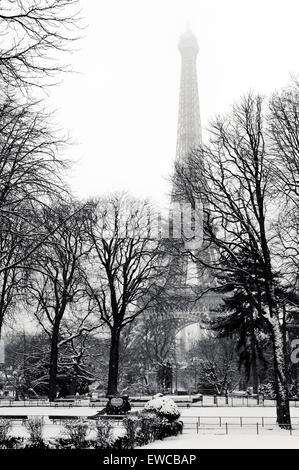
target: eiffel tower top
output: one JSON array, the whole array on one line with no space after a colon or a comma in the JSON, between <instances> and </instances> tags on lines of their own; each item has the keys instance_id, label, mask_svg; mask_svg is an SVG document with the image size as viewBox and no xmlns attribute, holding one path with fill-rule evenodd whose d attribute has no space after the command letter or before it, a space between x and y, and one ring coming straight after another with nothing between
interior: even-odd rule
<instances>
[{"instance_id":1,"label":"eiffel tower top","mask_svg":"<svg viewBox=\"0 0 299 470\"><path fill-rule=\"evenodd\" d=\"M192 32L188 26L186 31L181 35L178 46L181 56L181 68L180 91L178 120L176 158L176 161L183 162L189 152L201 144L201 129L199 101L196 64L196 59L199 49L196 37Z\"/></svg>"},{"instance_id":2,"label":"eiffel tower top","mask_svg":"<svg viewBox=\"0 0 299 470\"><path fill-rule=\"evenodd\" d=\"M180 37L179 43L178 46L179 49L182 53L186 51L186 50L195 54L195 56L196 56L199 50L197 39L193 32L191 30L189 26L188 25L185 31Z\"/></svg>"}]
</instances>

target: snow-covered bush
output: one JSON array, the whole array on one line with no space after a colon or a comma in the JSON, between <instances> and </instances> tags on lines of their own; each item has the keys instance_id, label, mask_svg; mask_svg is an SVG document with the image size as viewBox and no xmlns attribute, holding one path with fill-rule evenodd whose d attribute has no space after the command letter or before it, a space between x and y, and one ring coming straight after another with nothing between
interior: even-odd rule
<instances>
[{"instance_id":1,"label":"snow-covered bush","mask_svg":"<svg viewBox=\"0 0 299 470\"><path fill-rule=\"evenodd\" d=\"M30 440L27 446L32 447L40 448L44 447L44 443L42 435L42 429L43 425L42 418L38 417L31 417L26 421L25 426L28 431L30 435Z\"/></svg>"},{"instance_id":2,"label":"snow-covered bush","mask_svg":"<svg viewBox=\"0 0 299 470\"><path fill-rule=\"evenodd\" d=\"M157 439L160 439L161 431L162 431L161 427L162 423L162 419L153 413L146 412L142 412L139 414L140 420L140 428L139 432L136 437L137 437L136 442L137 440L138 445L144 445Z\"/></svg>"},{"instance_id":3,"label":"snow-covered bush","mask_svg":"<svg viewBox=\"0 0 299 470\"><path fill-rule=\"evenodd\" d=\"M273 383L269 382L267 383L261 384L259 387L259 393L264 394L262 395L266 398L264 399L275 399L276 397L275 388Z\"/></svg>"},{"instance_id":4,"label":"snow-covered bush","mask_svg":"<svg viewBox=\"0 0 299 470\"><path fill-rule=\"evenodd\" d=\"M131 449L137 446L142 446L159 439L164 439L165 437L174 436L181 432L183 428L183 423L179 421L160 415L156 412L149 412L148 410L128 415L123 419L123 424L127 434L123 437L118 439L116 443L119 449ZM174 413L170 414L173 418Z\"/></svg>"},{"instance_id":5,"label":"snow-covered bush","mask_svg":"<svg viewBox=\"0 0 299 470\"><path fill-rule=\"evenodd\" d=\"M266 382L268 383L264 383L259 386L259 393L263 394L264 398L267 399L276 399L276 397L275 386L273 382ZM297 398L298 394L297 383L293 380L291 380L288 385L288 391L289 397L290 399Z\"/></svg>"},{"instance_id":6,"label":"snow-covered bush","mask_svg":"<svg viewBox=\"0 0 299 470\"><path fill-rule=\"evenodd\" d=\"M171 398L159 395L158 396L154 396L154 398L148 401L145 405L143 411L148 412L154 413L162 418L166 418L171 421L177 420L181 416L178 408L174 401Z\"/></svg>"},{"instance_id":7,"label":"snow-covered bush","mask_svg":"<svg viewBox=\"0 0 299 470\"><path fill-rule=\"evenodd\" d=\"M124 418L123 423L126 433L125 440L124 438L123 442L127 448L133 448L137 445L143 445L158 439L161 433L161 419L154 413L142 413L133 414L129 415Z\"/></svg>"},{"instance_id":8,"label":"snow-covered bush","mask_svg":"<svg viewBox=\"0 0 299 470\"><path fill-rule=\"evenodd\" d=\"M65 432L70 442L72 447L77 448L82 448L86 447L87 443L86 439L89 428L87 422L82 419L78 419L74 420L67 420L64 424Z\"/></svg>"},{"instance_id":9,"label":"snow-covered bush","mask_svg":"<svg viewBox=\"0 0 299 470\"><path fill-rule=\"evenodd\" d=\"M159 439L163 439L167 437L174 436L178 435L179 433L181 434L183 430L183 422L179 420L177 420L171 421L164 417L164 418L161 419L161 423Z\"/></svg>"},{"instance_id":10,"label":"snow-covered bush","mask_svg":"<svg viewBox=\"0 0 299 470\"><path fill-rule=\"evenodd\" d=\"M123 420L123 425L125 429L126 433L125 440L124 438L125 446L128 448L133 448L135 444L137 434L140 429L140 421L139 414L130 414L132 415L127 415Z\"/></svg>"},{"instance_id":11,"label":"snow-covered bush","mask_svg":"<svg viewBox=\"0 0 299 470\"><path fill-rule=\"evenodd\" d=\"M11 428L11 424L9 420L7 419L0 419L0 442L6 440L8 437L9 432Z\"/></svg>"},{"instance_id":12,"label":"snow-covered bush","mask_svg":"<svg viewBox=\"0 0 299 470\"><path fill-rule=\"evenodd\" d=\"M95 424L97 433L96 442L96 444L97 448L104 449L108 449L113 447L114 440L112 432L112 424L108 420L98 419L97 419Z\"/></svg>"}]
</instances>

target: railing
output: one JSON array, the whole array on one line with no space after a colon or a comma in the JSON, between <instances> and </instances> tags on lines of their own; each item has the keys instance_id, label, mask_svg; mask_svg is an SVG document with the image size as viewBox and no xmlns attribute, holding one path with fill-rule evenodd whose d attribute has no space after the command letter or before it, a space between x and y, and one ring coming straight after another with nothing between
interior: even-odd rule
<instances>
[{"instance_id":1,"label":"railing","mask_svg":"<svg viewBox=\"0 0 299 470\"><path fill-rule=\"evenodd\" d=\"M193 396L187 397L174 398L179 407L195 408L198 407L254 407L272 407L276 406L276 401L271 399L254 398L249 396L240 397L208 396L203 396L202 399L193 402ZM105 406L107 402L107 398L101 398L97 400L81 399L69 399L52 402L45 399L36 399L20 400L16 401L11 399L0 398L0 407L53 407L57 408L62 407L101 407ZM130 402L132 407L142 407L152 396L143 397L130 397ZM298 400L290 400L290 407L299 407Z\"/></svg>"},{"instance_id":2,"label":"railing","mask_svg":"<svg viewBox=\"0 0 299 470\"><path fill-rule=\"evenodd\" d=\"M100 400L95 402L87 400L70 400L50 402L47 400L10 400L0 399L0 407L52 407L56 408L63 407L101 407L106 405L107 399Z\"/></svg>"},{"instance_id":3,"label":"railing","mask_svg":"<svg viewBox=\"0 0 299 470\"><path fill-rule=\"evenodd\" d=\"M183 396L175 395L166 395L171 398L181 407L193 408L194 407L253 407L257 406L262 407L271 407L276 406L276 400L265 398L261 395L257 396L247 395L238 396L238 395L221 396L213 395L202 395L199 399L199 395L187 395ZM134 396L130 397L130 402L136 406L141 405L153 397L151 396ZM299 407L299 399L293 399L289 401L291 407Z\"/></svg>"},{"instance_id":4,"label":"railing","mask_svg":"<svg viewBox=\"0 0 299 470\"><path fill-rule=\"evenodd\" d=\"M184 424L183 434L192 434L203 435L207 434L222 435L242 435L246 434L251 435L271 435L279 433L281 435L290 435L299 436L299 417L292 418L292 426L286 425L284 430L278 425L275 417L261 416L182 416L182 420ZM44 426L50 429L56 429L52 426L63 425L67 419L76 419L75 416L62 415L58 416L45 415L41 417ZM124 415L104 415L99 418L110 420L113 427L122 428ZM15 425L23 424L24 426L29 416L9 416L10 421ZM79 418L90 420L91 416L83 415ZM1 415L2 418L8 418L8 416Z\"/></svg>"},{"instance_id":5,"label":"railing","mask_svg":"<svg viewBox=\"0 0 299 470\"><path fill-rule=\"evenodd\" d=\"M297 431L296 435L299 434L299 418L292 418L291 428L289 425L284 425L285 429L278 425L275 417L255 416L196 416L182 416L182 420L184 424L184 433L192 432L192 433L196 432L197 434L217 431L217 434L231 434L238 429L238 432L249 430L251 435L253 433L258 435L266 431L274 430L285 431L291 435Z\"/></svg>"},{"instance_id":6,"label":"railing","mask_svg":"<svg viewBox=\"0 0 299 470\"><path fill-rule=\"evenodd\" d=\"M219 433L219 428L223 429L223 432L219 434L238 434L238 435L246 433L248 430L247 434L251 434L262 435L268 434L267 431L271 432L273 435L273 431L277 433L282 433L286 434L299 436L299 426L290 426L287 424L283 425L284 427L283 429L281 425L275 424L265 426L261 426L257 421L256 423L248 424L242 427L232 424L225 423L223 427L215 426L202 426L196 425L196 430L197 434L207 434L207 431L214 433L217 429L217 436Z\"/></svg>"}]
</instances>

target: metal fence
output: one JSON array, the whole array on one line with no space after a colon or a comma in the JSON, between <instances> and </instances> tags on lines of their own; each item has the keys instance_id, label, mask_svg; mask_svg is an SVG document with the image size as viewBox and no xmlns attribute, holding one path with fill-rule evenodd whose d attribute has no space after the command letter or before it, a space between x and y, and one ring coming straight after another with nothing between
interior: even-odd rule
<instances>
[{"instance_id":1,"label":"metal fence","mask_svg":"<svg viewBox=\"0 0 299 470\"><path fill-rule=\"evenodd\" d=\"M182 397L172 397L179 407L195 408L200 407L272 407L276 406L276 400L264 399L261 397L254 398L249 396L237 397L232 396L228 397L218 396L204 396L199 400L193 401L194 397L190 396ZM30 399L26 400L0 399L0 407L75 407L102 407L106 405L107 399L104 397L98 400L82 399L63 399L54 402L50 402L46 399ZM146 402L153 397L149 396L147 397L130 397L130 403L133 408L143 407ZM290 400L290 407L299 407L298 400Z\"/></svg>"},{"instance_id":2,"label":"metal fence","mask_svg":"<svg viewBox=\"0 0 299 470\"><path fill-rule=\"evenodd\" d=\"M67 400L61 401L49 402L49 400L16 400L18 401L12 400L8 400L2 399L0 402L0 407L52 407L56 408L63 407L101 407L107 405L107 399L103 399L102 401L76 400Z\"/></svg>"},{"instance_id":3,"label":"metal fence","mask_svg":"<svg viewBox=\"0 0 299 470\"><path fill-rule=\"evenodd\" d=\"M183 433L191 435L204 435L208 434L219 435L275 435L284 435L299 436L299 417L292 418L292 424L290 429L287 425L283 430L276 422L276 417L259 416L182 416L182 420L184 424ZM44 428L49 430L53 435L63 428L64 423L69 419L76 419L76 417L66 415L58 416L46 415L41 417ZM14 425L16 432L19 432L20 426L23 428L29 416L9 416L10 421ZM123 415L114 415L112 416L102 416L106 419L109 419L113 427L123 429ZM83 419L89 419L91 416L79 416Z\"/></svg>"},{"instance_id":4,"label":"metal fence","mask_svg":"<svg viewBox=\"0 0 299 470\"><path fill-rule=\"evenodd\" d=\"M203 434L209 433L220 434L238 434L242 433L255 434L264 434L268 431L273 431L281 433L286 433L292 435L294 434L299 435L299 418L293 418L291 428L287 424L285 429L278 425L275 417L253 416L218 416L183 416L182 420L184 424L184 433Z\"/></svg>"},{"instance_id":5,"label":"metal fence","mask_svg":"<svg viewBox=\"0 0 299 470\"><path fill-rule=\"evenodd\" d=\"M205 426L201 426L197 425L196 432L198 434L207 434L224 435L233 434L238 435L247 434L251 435L253 434L257 435L276 434L292 435L299 436L299 426L291 426L285 425L285 429L281 428L278 424L266 425L262 426L259 422L255 423L249 424L241 426L225 423L222 427L209 425Z\"/></svg>"}]
</instances>

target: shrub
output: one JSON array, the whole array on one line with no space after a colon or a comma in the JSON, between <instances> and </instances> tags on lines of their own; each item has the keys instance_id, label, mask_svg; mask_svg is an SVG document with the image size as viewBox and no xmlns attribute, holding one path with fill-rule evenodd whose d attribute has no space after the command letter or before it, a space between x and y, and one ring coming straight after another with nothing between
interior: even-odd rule
<instances>
[{"instance_id":1,"label":"shrub","mask_svg":"<svg viewBox=\"0 0 299 470\"><path fill-rule=\"evenodd\" d=\"M69 442L70 446L76 448L83 448L87 447L88 443L86 439L87 433L89 429L87 422L82 419L78 419L74 420L68 420L64 423L65 433L70 441L65 442Z\"/></svg>"},{"instance_id":2,"label":"shrub","mask_svg":"<svg viewBox=\"0 0 299 470\"><path fill-rule=\"evenodd\" d=\"M25 423L25 426L28 431L30 435L30 442L27 446L27 447L40 448L45 448L46 446L43 440L42 433L42 429L43 423L42 418L36 417L31 417L33 418L29 418Z\"/></svg>"},{"instance_id":3,"label":"shrub","mask_svg":"<svg viewBox=\"0 0 299 470\"><path fill-rule=\"evenodd\" d=\"M171 421L175 421L180 417L180 413L178 408L174 401L170 397L156 396L151 400L146 403L143 410L146 412L156 413L155 414L162 418L166 418Z\"/></svg>"},{"instance_id":4,"label":"shrub","mask_svg":"<svg viewBox=\"0 0 299 470\"><path fill-rule=\"evenodd\" d=\"M9 420L7 419L0 419L0 442L4 441L4 440L8 439L8 435L11 428L11 424Z\"/></svg>"},{"instance_id":5,"label":"shrub","mask_svg":"<svg viewBox=\"0 0 299 470\"><path fill-rule=\"evenodd\" d=\"M174 419L174 413L165 412L165 408L158 408L152 413L148 409L144 411L130 414L124 417L123 424L126 432L126 436L114 438L112 431L112 425L109 420L99 419L92 423L82 419L68 420L64 423L64 436L58 439L53 439L46 443L42 440L42 419L38 418L32 418L27 421L26 426L30 434L29 442L25 439L8 438L8 434L10 427L10 422L7 420L0 420L0 448L4 449L13 448L35 448L44 449L48 448L63 449L81 449L85 448L106 449L131 449L137 446L141 446L158 439L176 435L182 431L183 427L183 422ZM87 439L87 435L91 430L96 431L96 435L95 439Z\"/></svg>"},{"instance_id":6,"label":"shrub","mask_svg":"<svg viewBox=\"0 0 299 470\"><path fill-rule=\"evenodd\" d=\"M144 445L157 439L160 439L162 421L160 417L153 413L145 412L141 412L139 416L140 422L140 426L137 432L136 439L136 443L139 445Z\"/></svg>"},{"instance_id":7,"label":"shrub","mask_svg":"<svg viewBox=\"0 0 299 470\"><path fill-rule=\"evenodd\" d=\"M140 419L138 414L134 414L132 413L131 415L127 415L123 420L123 425L126 431L126 439L124 440L125 446L125 448L129 448L131 449L134 447L138 430L140 427Z\"/></svg>"},{"instance_id":8,"label":"shrub","mask_svg":"<svg viewBox=\"0 0 299 470\"><path fill-rule=\"evenodd\" d=\"M96 446L97 448L106 449L112 448L114 443L114 439L112 433L112 427L111 423L107 420L99 419L97 419L95 423L97 435L96 440Z\"/></svg>"},{"instance_id":9,"label":"shrub","mask_svg":"<svg viewBox=\"0 0 299 470\"><path fill-rule=\"evenodd\" d=\"M78 442L74 442L74 438L67 438L61 438L50 440L49 444L49 448L54 449L91 449L96 448L96 445L95 440L90 440L84 439L79 445Z\"/></svg>"},{"instance_id":10,"label":"shrub","mask_svg":"<svg viewBox=\"0 0 299 470\"><path fill-rule=\"evenodd\" d=\"M126 448L132 448L136 445L143 445L153 441L153 440L157 439L160 433L161 420L156 414L144 413L141 412L136 414L125 417L123 421L123 425L126 431L126 435L123 444L125 444Z\"/></svg>"},{"instance_id":11,"label":"shrub","mask_svg":"<svg viewBox=\"0 0 299 470\"><path fill-rule=\"evenodd\" d=\"M5 439L0 441L0 449L17 449L24 448L24 440L23 438L15 437L8 437Z\"/></svg>"},{"instance_id":12,"label":"shrub","mask_svg":"<svg viewBox=\"0 0 299 470\"><path fill-rule=\"evenodd\" d=\"M170 419L167 417L163 417L158 413L151 413L148 411L143 411L129 416L123 419L123 424L126 430L126 436L117 440L114 444L120 448L128 448L133 449L136 445L141 446L158 439L163 439L163 438L176 435L182 432L183 428L183 422Z\"/></svg>"},{"instance_id":13,"label":"shrub","mask_svg":"<svg viewBox=\"0 0 299 470\"><path fill-rule=\"evenodd\" d=\"M166 418L162 418L161 421L160 434L158 438L159 439L164 439L164 438L177 435L183 431L183 422L181 421L171 421Z\"/></svg>"}]
</instances>

